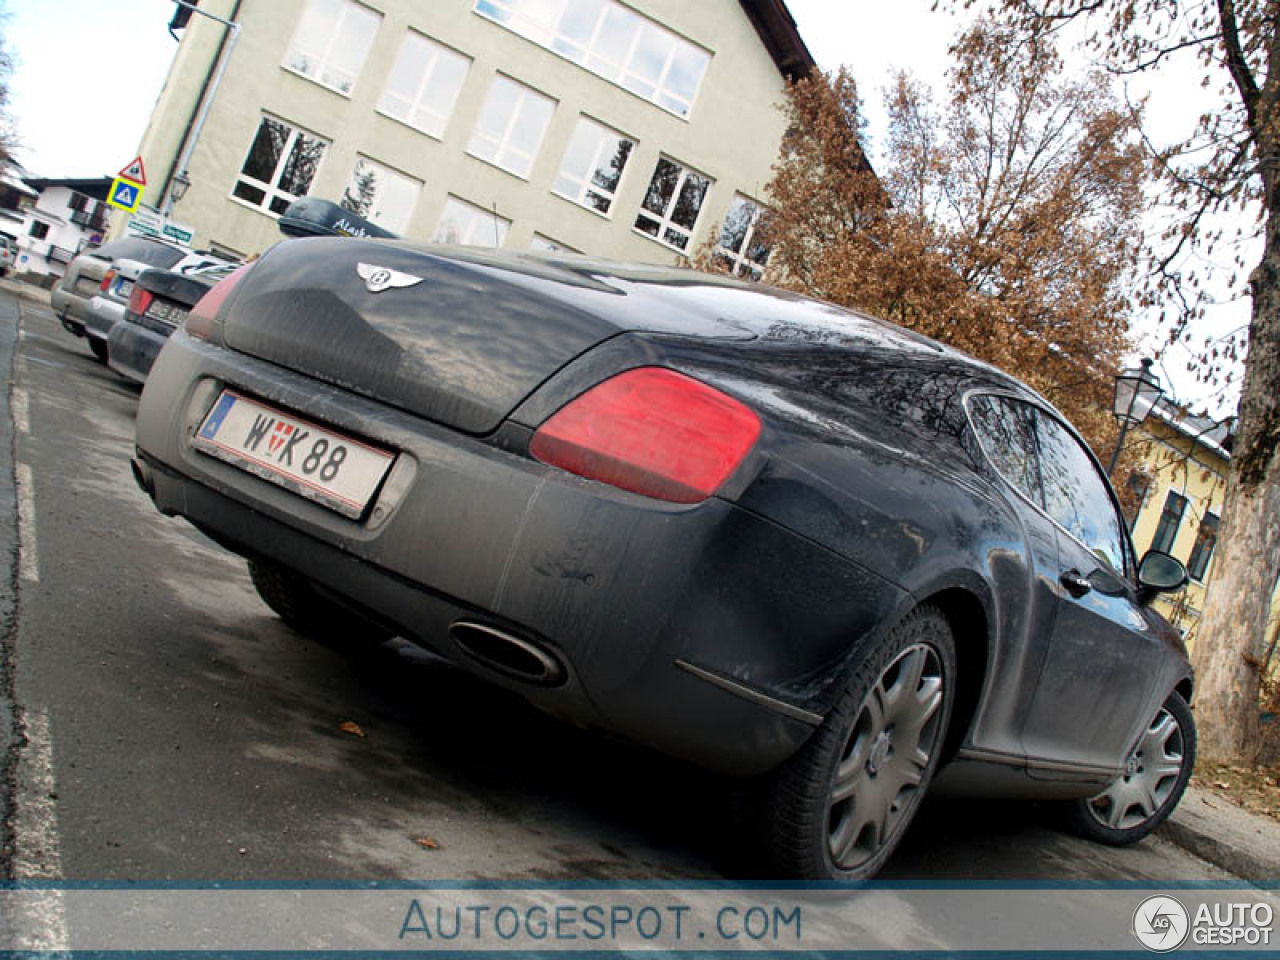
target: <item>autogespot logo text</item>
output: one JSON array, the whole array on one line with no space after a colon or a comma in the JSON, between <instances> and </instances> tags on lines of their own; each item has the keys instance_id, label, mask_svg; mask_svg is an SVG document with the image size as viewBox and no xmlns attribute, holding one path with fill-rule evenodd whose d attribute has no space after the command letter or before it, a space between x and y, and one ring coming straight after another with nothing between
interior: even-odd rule
<instances>
[{"instance_id":1,"label":"autogespot logo text","mask_svg":"<svg viewBox=\"0 0 1280 960\"><path fill-rule=\"evenodd\" d=\"M1134 935L1144 947L1155 952L1167 952L1177 949L1186 940L1190 926L1190 917L1184 906L1177 900L1169 896L1157 895L1148 898L1141 903L1135 912L1133 926Z\"/></svg>"}]
</instances>

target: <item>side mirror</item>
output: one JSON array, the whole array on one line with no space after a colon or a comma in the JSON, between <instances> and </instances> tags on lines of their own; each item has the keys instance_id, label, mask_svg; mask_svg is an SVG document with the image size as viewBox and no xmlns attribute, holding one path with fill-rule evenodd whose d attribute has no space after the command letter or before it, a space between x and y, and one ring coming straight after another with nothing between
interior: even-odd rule
<instances>
[{"instance_id":1,"label":"side mirror","mask_svg":"<svg viewBox=\"0 0 1280 960\"><path fill-rule=\"evenodd\" d=\"M1138 577L1139 597L1144 602L1161 593L1177 591L1185 586L1189 580L1188 572L1181 562L1167 553L1151 550L1145 554L1139 566Z\"/></svg>"}]
</instances>

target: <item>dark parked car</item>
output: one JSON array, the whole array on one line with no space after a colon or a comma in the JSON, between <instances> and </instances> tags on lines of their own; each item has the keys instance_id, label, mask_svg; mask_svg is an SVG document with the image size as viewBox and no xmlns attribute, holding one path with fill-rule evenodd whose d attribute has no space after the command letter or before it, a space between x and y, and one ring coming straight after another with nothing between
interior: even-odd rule
<instances>
[{"instance_id":1,"label":"dark parked car","mask_svg":"<svg viewBox=\"0 0 1280 960\"><path fill-rule=\"evenodd\" d=\"M150 369L169 336L185 318L191 309L215 284L238 268L239 264L224 263L216 266L207 266L184 273L178 270L147 270L141 273L133 283L122 317L112 325L108 338L108 364L113 371L139 383L145 382Z\"/></svg>"},{"instance_id":2,"label":"dark parked car","mask_svg":"<svg viewBox=\"0 0 1280 960\"><path fill-rule=\"evenodd\" d=\"M1125 843L1147 834L1178 803L1194 759L1190 669L1180 637L1148 605L1154 593L1183 585L1186 570L1162 553L1139 562L1100 466L1065 419L1033 391L998 370L893 325L783 292L696 273L591 260L353 239L283 242L199 301L153 367L138 411L135 477L164 513L180 515L245 558L262 599L299 631L376 639L398 633L562 716L610 730L719 771L757 780L771 814L756 839L775 872L818 878L866 878L886 861L929 787L1066 800L1080 829L1104 842Z\"/></svg>"}]
</instances>

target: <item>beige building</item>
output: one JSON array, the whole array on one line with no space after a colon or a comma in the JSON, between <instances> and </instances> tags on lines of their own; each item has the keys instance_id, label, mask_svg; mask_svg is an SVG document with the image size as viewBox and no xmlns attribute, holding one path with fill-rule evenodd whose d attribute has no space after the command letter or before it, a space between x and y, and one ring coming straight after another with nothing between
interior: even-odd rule
<instances>
[{"instance_id":1,"label":"beige building","mask_svg":"<svg viewBox=\"0 0 1280 960\"><path fill-rule=\"evenodd\" d=\"M714 232L741 274L755 274L768 253L752 243L752 230L784 127L780 109L786 77L806 74L814 64L781 0L303 0L200 0L199 9L239 24L238 35L206 16L179 14L182 41L140 148L150 180L145 201L163 210L172 203L172 183L189 178L190 186L168 213L196 230L195 244L247 256L279 240L275 219L293 197L309 194L340 202L379 225L413 239L521 248L554 247L638 261L670 263L696 251ZM216 64L229 46L227 68L218 82Z\"/></svg>"}]
</instances>

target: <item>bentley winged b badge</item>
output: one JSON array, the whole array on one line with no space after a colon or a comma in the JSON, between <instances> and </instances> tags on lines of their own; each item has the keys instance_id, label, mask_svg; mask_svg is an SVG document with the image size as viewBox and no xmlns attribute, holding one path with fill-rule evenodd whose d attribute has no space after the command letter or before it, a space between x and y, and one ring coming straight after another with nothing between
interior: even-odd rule
<instances>
[{"instance_id":1,"label":"bentley winged b badge","mask_svg":"<svg viewBox=\"0 0 1280 960\"><path fill-rule=\"evenodd\" d=\"M389 288L400 288L413 286L421 282L423 278L413 275L383 267L362 262L357 262L357 273L365 282L367 289L372 293L377 293Z\"/></svg>"}]
</instances>

